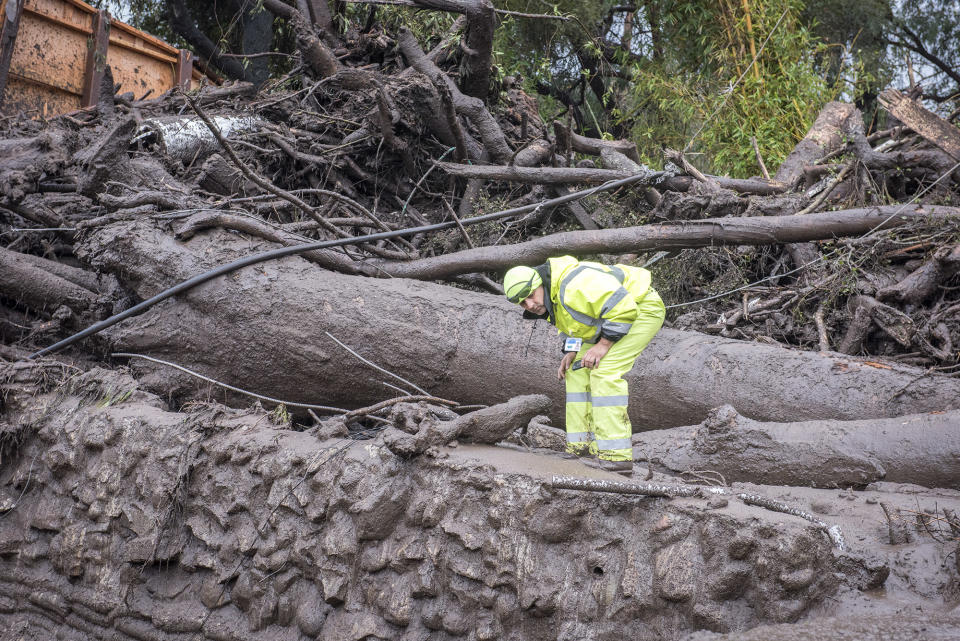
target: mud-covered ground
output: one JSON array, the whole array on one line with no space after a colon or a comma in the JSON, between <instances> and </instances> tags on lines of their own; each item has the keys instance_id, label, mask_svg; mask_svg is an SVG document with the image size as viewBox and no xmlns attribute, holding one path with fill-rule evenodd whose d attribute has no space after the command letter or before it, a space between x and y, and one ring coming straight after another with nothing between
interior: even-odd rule
<instances>
[{"instance_id":1,"label":"mud-covered ground","mask_svg":"<svg viewBox=\"0 0 960 641\"><path fill-rule=\"evenodd\" d=\"M878 481L855 491L733 483L722 490L701 480L702 496L669 498L555 488L559 477L621 483L624 479L558 456L551 447L557 432L537 419L498 445L470 444L489 435L440 406L397 405L391 419L414 435L457 423L459 438L407 458L394 454L380 429L328 438L329 423L302 433L274 413L197 402L175 413L124 373L97 369L83 373L45 362L5 366L0 487L0 639L228 639L679 639L692 632L732 633L758 627L749 638L947 639L960 628L956 543L944 516L960 508L960 492ZM738 495L759 495L804 512L841 533L842 544L811 520L745 503ZM677 484L679 478L657 472L646 482L642 462L631 483Z\"/></svg>"}]
</instances>

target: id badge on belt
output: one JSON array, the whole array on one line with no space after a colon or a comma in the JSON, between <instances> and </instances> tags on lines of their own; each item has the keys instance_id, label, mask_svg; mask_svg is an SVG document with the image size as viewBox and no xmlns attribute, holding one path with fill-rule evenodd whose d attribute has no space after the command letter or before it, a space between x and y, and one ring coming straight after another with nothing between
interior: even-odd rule
<instances>
[{"instance_id":1,"label":"id badge on belt","mask_svg":"<svg viewBox=\"0 0 960 641\"><path fill-rule=\"evenodd\" d=\"M580 338L575 338L569 337L565 339L563 350L564 353L573 352L577 352L581 349L583 340Z\"/></svg>"}]
</instances>

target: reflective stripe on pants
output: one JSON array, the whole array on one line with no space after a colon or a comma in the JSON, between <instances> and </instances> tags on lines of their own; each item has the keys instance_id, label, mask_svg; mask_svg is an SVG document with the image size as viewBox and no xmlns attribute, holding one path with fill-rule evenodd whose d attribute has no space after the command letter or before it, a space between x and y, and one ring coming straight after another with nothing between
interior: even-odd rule
<instances>
[{"instance_id":1,"label":"reflective stripe on pants","mask_svg":"<svg viewBox=\"0 0 960 641\"><path fill-rule=\"evenodd\" d=\"M583 455L587 450L605 460L618 461L633 460L631 443L632 427L627 413L629 396L628 385L622 376L631 370L636 359L661 327L665 316L665 310L662 300L652 288L643 299L637 303L638 315L627 335L614 344L595 369L567 370L565 377L567 397L566 409L567 451ZM580 360L592 344L584 344L574 360ZM584 434L591 434L588 442L572 439L582 439Z\"/></svg>"}]
</instances>

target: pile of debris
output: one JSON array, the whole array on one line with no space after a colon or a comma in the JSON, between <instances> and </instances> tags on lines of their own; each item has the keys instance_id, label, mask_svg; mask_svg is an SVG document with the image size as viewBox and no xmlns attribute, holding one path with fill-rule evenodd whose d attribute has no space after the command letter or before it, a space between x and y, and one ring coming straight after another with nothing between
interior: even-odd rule
<instances>
[{"instance_id":1,"label":"pile of debris","mask_svg":"<svg viewBox=\"0 0 960 641\"><path fill-rule=\"evenodd\" d=\"M801 621L820 638L839 638L857 624L861 639L914 634L916 605L946 613L926 626L929 637L957 626L958 570L960 339L960 130L892 91L882 97L897 125L867 136L854 106L832 102L771 179L706 176L674 151L660 172L642 166L631 142L588 138L539 116L536 101L514 85L489 95L489 56L472 13L465 44L454 33L427 53L409 31L391 35L374 24L338 50L284 3L266 0L296 31L303 63L295 90L285 77L262 89L241 82L142 101L108 94L96 107L38 122L11 118L0 123L0 513L0 639L82 634L123 638L472 638L676 638L697 630L727 631ZM564 393L556 381L556 335L542 324L524 322L495 282L505 268L567 253L650 266L672 319L630 373L635 460L650 473L632 483L559 457ZM235 261L247 261L166 297L170 288ZM98 330L38 359L36 352L91 326ZM263 253L284 247L288 255L261 260Z\"/></svg>"}]
</instances>

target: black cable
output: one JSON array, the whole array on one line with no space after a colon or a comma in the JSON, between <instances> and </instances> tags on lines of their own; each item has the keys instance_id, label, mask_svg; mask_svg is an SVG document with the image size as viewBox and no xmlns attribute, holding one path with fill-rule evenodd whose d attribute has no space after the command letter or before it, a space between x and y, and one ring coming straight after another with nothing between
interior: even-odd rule
<instances>
[{"instance_id":1,"label":"black cable","mask_svg":"<svg viewBox=\"0 0 960 641\"><path fill-rule=\"evenodd\" d=\"M172 287L118 314L97 323L71 336L28 356L29 360L57 351L82 339L99 332L125 319L138 314L164 300L219 276L253 264L319 249L324 249L426 232L444 230L458 225L455 221L441 223L347 238L322 241L280 248L239 259L204 272ZM673 174L665 172L646 172L618 180L612 181L596 187L542 202L462 220L462 224L473 224L513 216L547 206L554 206L600 192L641 181L659 182L662 178Z\"/></svg>"}]
</instances>

